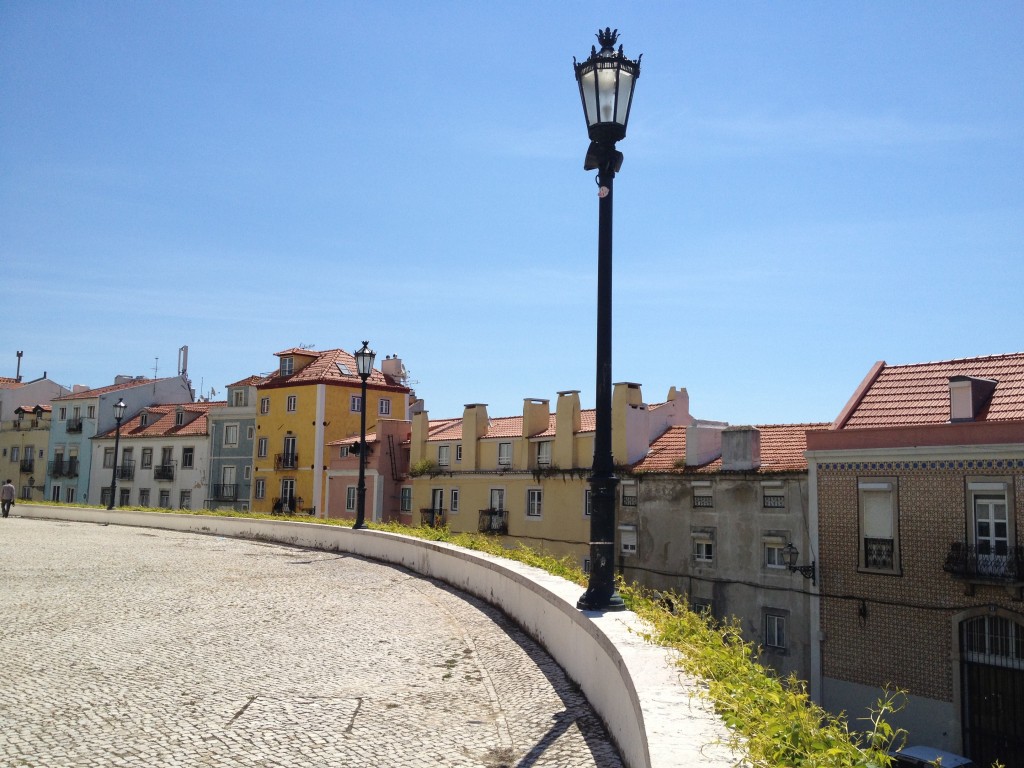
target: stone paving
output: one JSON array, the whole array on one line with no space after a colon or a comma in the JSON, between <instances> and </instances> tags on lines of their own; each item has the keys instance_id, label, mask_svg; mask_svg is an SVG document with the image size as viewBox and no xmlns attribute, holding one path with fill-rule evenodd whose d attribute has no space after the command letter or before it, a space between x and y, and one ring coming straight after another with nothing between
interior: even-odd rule
<instances>
[{"instance_id":1,"label":"stone paving","mask_svg":"<svg viewBox=\"0 0 1024 768\"><path fill-rule=\"evenodd\" d=\"M11 517L0 521L0 765L58 768L77 766L280 766L289 768L347 766L531 768L620 767L621 760L587 701L545 652L496 610L449 587L382 564L346 555L228 538L145 529Z\"/></svg>"}]
</instances>

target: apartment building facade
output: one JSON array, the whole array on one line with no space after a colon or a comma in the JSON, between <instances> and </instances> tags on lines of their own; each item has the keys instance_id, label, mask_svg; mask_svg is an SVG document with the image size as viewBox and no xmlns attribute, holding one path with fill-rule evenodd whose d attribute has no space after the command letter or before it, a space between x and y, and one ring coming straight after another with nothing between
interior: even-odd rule
<instances>
[{"instance_id":1,"label":"apartment building facade","mask_svg":"<svg viewBox=\"0 0 1024 768\"><path fill-rule=\"evenodd\" d=\"M264 379L259 376L250 376L227 386L224 407L211 409L208 414L210 440L209 477L209 490L206 500L207 507L248 511L251 503L253 460L256 442L257 387Z\"/></svg>"},{"instance_id":2,"label":"apartment building facade","mask_svg":"<svg viewBox=\"0 0 1024 768\"><path fill-rule=\"evenodd\" d=\"M812 679L812 691L829 710L863 711L888 684L908 691L908 707L892 719L910 732L910 740L965 754L986 767L997 759L1009 768L1024 767L1024 548L1024 353L897 366L876 363L829 429L807 434L812 513L818 539L821 589L819 669Z\"/></svg>"}]
</instances>

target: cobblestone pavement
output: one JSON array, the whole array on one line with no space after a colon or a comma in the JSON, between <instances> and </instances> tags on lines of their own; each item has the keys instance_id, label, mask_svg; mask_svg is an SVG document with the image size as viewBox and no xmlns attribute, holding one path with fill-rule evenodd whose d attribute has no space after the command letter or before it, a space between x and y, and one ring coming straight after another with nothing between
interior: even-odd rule
<instances>
[{"instance_id":1,"label":"cobblestone pavement","mask_svg":"<svg viewBox=\"0 0 1024 768\"><path fill-rule=\"evenodd\" d=\"M0 766L80 766L358 766L613 767L623 765L587 701L543 651L499 612L464 594L396 568L342 554L212 536L12 517L0 522Z\"/></svg>"}]
</instances>

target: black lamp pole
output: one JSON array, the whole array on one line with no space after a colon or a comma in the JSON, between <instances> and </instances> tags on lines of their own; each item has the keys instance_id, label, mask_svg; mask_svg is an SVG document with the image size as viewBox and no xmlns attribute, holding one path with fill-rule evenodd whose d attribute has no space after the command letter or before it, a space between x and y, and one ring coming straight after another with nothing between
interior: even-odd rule
<instances>
[{"instance_id":1,"label":"black lamp pole","mask_svg":"<svg viewBox=\"0 0 1024 768\"><path fill-rule=\"evenodd\" d=\"M595 443L591 478L591 525L590 538L591 566L588 588L576 605L583 610L623 610L625 606L615 587L614 570L615 498L618 480L615 476L612 449L612 262L613 179L622 162L622 154L616 150L616 142L625 136L633 90L639 73L640 58L633 62L624 56L621 45L616 52L613 47L617 39L617 30L606 29L596 34L602 50L592 47L591 55L585 62L574 65L591 141L585 160L584 170L598 170L597 180L599 201Z\"/></svg>"},{"instance_id":2,"label":"black lamp pole","mask_svg":"<svg viewBox=\"0 0 1024 768\"><path fill-rule=\"evenodd\" d=\"M110 498L107 510L113 510L115 502L117 470L118 469L117 460L119 448L120 426L127 406L120 397L118 401L114 406L114 410L116 425L115 440Z\"/></svg>"},{"instance_id":3,"label":"black lamp pole","mask_svg":"<svg viewBox=\"0 0 1024 768\"><path fill-rule=\"evenodd\" d=\"M365 485L366 443L366 407L367 381L372 372L375 354L368 346L368 341L364 341L361 349L354 353L358 373L361 380L361 399L359 461L359 469L357 491L357 514L353 529L360 529L365 528L365 501L366 489Z\"/></svg>"}]
</instances>

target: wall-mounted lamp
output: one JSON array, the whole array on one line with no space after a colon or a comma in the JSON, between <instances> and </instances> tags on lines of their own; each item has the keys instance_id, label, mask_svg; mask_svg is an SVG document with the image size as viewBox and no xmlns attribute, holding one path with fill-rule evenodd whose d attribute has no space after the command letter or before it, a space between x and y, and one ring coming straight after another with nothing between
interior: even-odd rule
<instances>
[{"instance_id":1,"label":"wall-mounted lamp","mask_svg":"<svg viewBox=\"0 0 1024 768\"><path fill-rule=\"evenodd\" d=\"M792 572L799 572L804 578L808 578L812 580L812 585L816 586L816 562L812 560L811 564L800 566L796 565L799 555L799 551L790 541L783 549L783 555L784 561L788 568Z\"/></svg>"}]
</instances>

